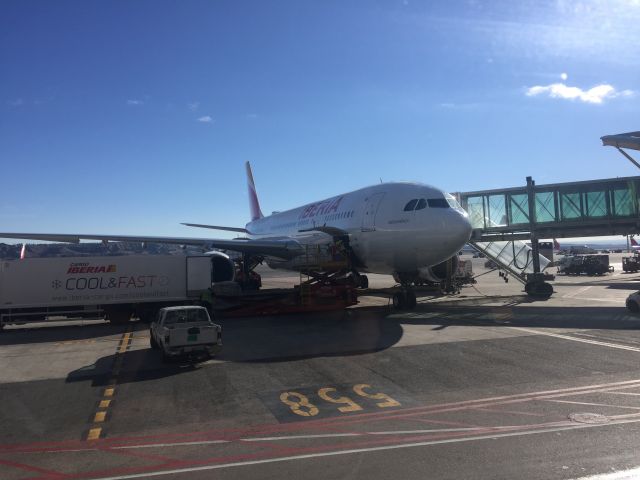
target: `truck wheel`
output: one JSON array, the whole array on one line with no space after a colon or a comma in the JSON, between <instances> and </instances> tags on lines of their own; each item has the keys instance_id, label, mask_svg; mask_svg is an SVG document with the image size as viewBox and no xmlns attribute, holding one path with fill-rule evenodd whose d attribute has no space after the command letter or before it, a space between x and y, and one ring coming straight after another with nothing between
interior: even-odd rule
<instances>
[{"instance_id":1,"label":"truck wheel","mask_svg":"<svg viewBox=\"0 0 640 480\"><path fill-rule=\"evenodd\" d=\"M107 313L110 323L114 325L120 325L128 323L130 319L130 312L127 310L112 310Z\"/></svg>"},{"instance_id":2,"label":"truck wheel","mask_svg":"<svg viewBox=\"0 0 640 480\"><path fill-rule=\"evenodd\" d=\"M159 347L152 334L150 334L150 345L152 349L158 349L158 347Z\"/></svg>"}]
</instances>

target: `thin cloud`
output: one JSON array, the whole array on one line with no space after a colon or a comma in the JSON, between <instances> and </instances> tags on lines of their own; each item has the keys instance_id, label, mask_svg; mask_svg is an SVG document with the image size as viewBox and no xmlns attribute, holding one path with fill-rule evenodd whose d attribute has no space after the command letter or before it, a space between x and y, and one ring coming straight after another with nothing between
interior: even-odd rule
<instances>
[{"instance_id":1,"label":"thin cloud","mask_svg":"<svg viewBox=\"0 0 640 480\"><path fill-rule=\"evenodd\" d=\"M16 98L16 99L9 101L8 104L13 107L19 107L24 105L24 100L21 98Z\"/></svg>"},{"instance_id":2,"label":"thin cloud","mask_svg":"<svg viewBox=\"0 0 640 480\"><path fill-rule=\"evenodd\" d=\"M213 122L213 118L211 116L207 115L198 118L197 121L203 123L209 123Z\"/></svg>"},{"instance_id":3,"label":"thin cloud","mask_svg":"<svg viewBox=\"0 0 640 480\"><path fill-rule=\"evenodd\" d=\"M602 104L605 100L623 96L626 97L634 95L633 90L625 90L619 91L610 84L603 84L597 85L585 91L579 87L569 86L563 83L555 83L544 86L534 86L527 89L526 96L537 96L542 95L551 98L556 98L570 100L578 100L585 103L598 104Z\"/></svg>"},{"instance_id":4,"label":"thin cloud","mask_svg":"<svg viewBox=\"0 0 640 480\"><path fill-rule=\"evenodd\" d=\"M200 103L198 102L191 102L187 104L188 109L194 112L199 109Z\"/></svg>"},{"instance_id":5,"label":"thin cloud","mask_svg":"<svg viewBox=\"0 0 640 480\"><path fill-rule=\"evenodd\" d=\"M130 106L139 106L144 104L145 103L141 100L134 99L130 99L125 103Z\"/></svg>"}]
</instances>

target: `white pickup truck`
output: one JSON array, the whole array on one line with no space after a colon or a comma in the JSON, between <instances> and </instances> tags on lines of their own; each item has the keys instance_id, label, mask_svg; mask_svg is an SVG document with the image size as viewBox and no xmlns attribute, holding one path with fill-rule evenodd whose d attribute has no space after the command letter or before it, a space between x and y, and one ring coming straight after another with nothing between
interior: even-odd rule
<instances>
[{"instance_id":1,"label":"white pickup truck","mask_svg":"<svg viewBox=\"0 0 640 480\"><path fill-rule=\"evenodd\" d=\"M213 323L206 308L198 306L175 306L159 309L156 320L150 324L150 343L152 348L162 350L163 360L183 355L195 356L203 354L213 355L219 352L222 346L222 331L221 326Z\"/></svg>"}]
</instances>

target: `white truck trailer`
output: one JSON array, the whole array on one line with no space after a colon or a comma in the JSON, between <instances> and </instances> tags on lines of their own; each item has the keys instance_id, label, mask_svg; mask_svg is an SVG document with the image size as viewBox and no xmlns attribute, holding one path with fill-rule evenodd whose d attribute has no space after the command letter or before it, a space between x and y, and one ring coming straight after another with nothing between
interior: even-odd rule
<instances>
[{"instance_id":1,"label":"white truck trailer","mask_svg":"<svg viewBox=\"0 0 640 480\"><path fill-rule=\"evenodd\" d=\"M114 323L127 322L133 315L145 320L152 320L159 308L175 305L185 305L197 303L213 282L234 280L235 264L223 253L215 252L211 255L196 256L168 255L141 255L86 257L28 258L20 260L0 260L0 328L7 324L41 321L55 317L78 318L96 318L103 317Z\"/></svg>"}]
</instances>

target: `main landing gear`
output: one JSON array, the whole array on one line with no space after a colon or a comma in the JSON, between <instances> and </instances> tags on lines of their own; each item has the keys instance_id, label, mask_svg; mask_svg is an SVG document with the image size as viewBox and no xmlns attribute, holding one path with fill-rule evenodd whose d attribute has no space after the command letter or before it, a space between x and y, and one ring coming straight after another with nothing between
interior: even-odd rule
<instances>
[{"instance_id":1,"label":"main landing gear","mask_svg":"<svg viewBox=\"0 0 640 480\"><path fill-rule=\"evenodd\" d=\"M400 291L394 293L392 300L394 308L398 310L413 310L416 306L417 302L415 293L413 289L409 286L402 286Z\"/></svg>"}]
</instances>

